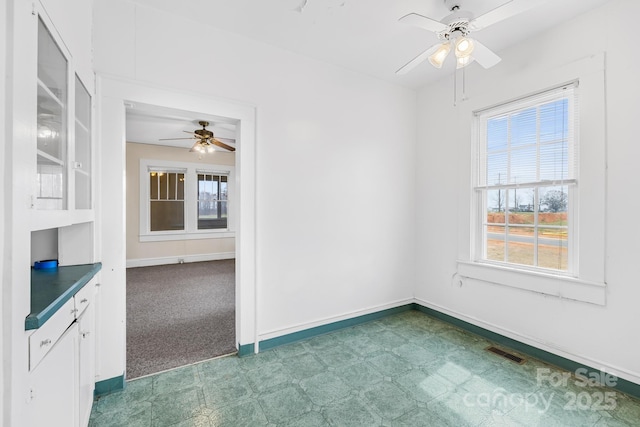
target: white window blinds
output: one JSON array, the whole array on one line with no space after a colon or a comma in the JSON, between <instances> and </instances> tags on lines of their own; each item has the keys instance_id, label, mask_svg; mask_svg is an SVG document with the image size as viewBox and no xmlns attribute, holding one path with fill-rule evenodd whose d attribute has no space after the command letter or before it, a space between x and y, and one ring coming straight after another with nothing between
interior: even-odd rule
<instances>
[{"instance_id":1,"label":"white window blinds","mask_svg":"<svg viewBox=\"0 0 640 427\"><path fill-rule=\"evenodd\" d=\"M543 184L549 186L574 184L577 179L578 152L576 123L578 104L576 82L537 94L517 101L476 112L476 116L479 121L479 127L478 174L476 178L476 189L485 188L504 189Z\"/></svg>"}]
</instances>

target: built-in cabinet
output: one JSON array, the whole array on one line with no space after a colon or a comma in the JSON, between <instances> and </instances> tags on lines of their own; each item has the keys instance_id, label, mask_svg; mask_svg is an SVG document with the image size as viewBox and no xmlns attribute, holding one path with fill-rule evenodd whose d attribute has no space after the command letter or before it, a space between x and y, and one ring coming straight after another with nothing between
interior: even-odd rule
<instances>
[{"instance_id":1,"label":"built-in cabinet","mask_svg":"<svg viewBox=\"0 0 640 427\"><path fill-rule=\"evenodd\" d=\"M29 336L29 402L30 426L48 425L54 420L54 425L75 426L88 426L93 399L95 380L95 305L96 291L99 285L97 278L93 278L63 304L38 328Z\"/></svg>"},{"instance_id":2,"label":"built-in cabinet","mask_svg":"<svg viewBox=\"0 0 640 427\"><path fill-rule=\"evenodd\" d=\"M12 265L14 302L11 329L22 328L11 348L12 375L18 387L12 391L12 424L33 426L48 425L87 427L92 406L96 373L96 327L95 310L99 280L99 273L83 286L72 288L75 295L66 295L48 311L46 319L34 329L25 326L25 316L31 316L26 306L41 296L29 288L25 279L35 260L58 259L60 267L95 264L96 258L93 163L92 137L94 78L91 69L90 35L91 8L83 1L60 2L47 0L32 2L14 2L14 50L21 52L14 57L13 92L20 95L13 108L12 192L14 225L11 236L13 242L31 242L31 248L17 244Z\"/></svg>"}]
</instances>

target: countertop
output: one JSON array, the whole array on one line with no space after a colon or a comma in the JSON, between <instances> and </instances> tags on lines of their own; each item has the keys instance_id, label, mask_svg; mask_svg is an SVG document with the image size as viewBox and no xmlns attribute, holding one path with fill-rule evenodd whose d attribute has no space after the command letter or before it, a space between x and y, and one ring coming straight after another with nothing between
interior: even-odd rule
<instances>
[{"instance_id":1,"label":"countertop","mask_svg":"<svg viewBox=\"0 0 640 427\"><path fill-rule=\"evenodd\" d=\"M102 263L89 264L58 267L54 269L31 270L31 313L26 317L25 326L25 330L30 330L39 328L66 302L73 297L73 295L91 280L102 267Z\"/></svg>"}]
</instances>

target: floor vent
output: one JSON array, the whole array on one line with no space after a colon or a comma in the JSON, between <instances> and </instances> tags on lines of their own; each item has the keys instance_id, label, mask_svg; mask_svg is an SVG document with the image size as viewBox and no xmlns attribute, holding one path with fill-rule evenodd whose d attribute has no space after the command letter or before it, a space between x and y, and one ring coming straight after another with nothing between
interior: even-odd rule
<instances>
[{"instance_id":1,"label":"floor vent","mask_svg":"<svg viewBox=\"0 0 640 427\"><path fill-rule=\"evenodd\" d=\"M521 364L525 363L525 359L495 347L491 346L486 349L486 350L493 353L505 358L516 363Z\"/></svg>"}]
</instances>

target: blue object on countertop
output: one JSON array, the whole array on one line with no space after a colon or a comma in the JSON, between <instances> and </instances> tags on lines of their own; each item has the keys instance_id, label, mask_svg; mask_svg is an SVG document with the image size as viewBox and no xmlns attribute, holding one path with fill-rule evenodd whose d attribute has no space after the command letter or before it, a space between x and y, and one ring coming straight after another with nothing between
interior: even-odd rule
<instances>
[{"instance_id":1,"label":"blue object on countertop","mask_svg":"<svg viewBox=\"0 0 640 427\"><path fill-rule=\"evenodd\" d=\"M46 269L50 269L57 268L58 266L58 260L53 259L55 260L50 260L36 261L34 264L34 269L39 270Z\"/></svg>"}]
</instances>

